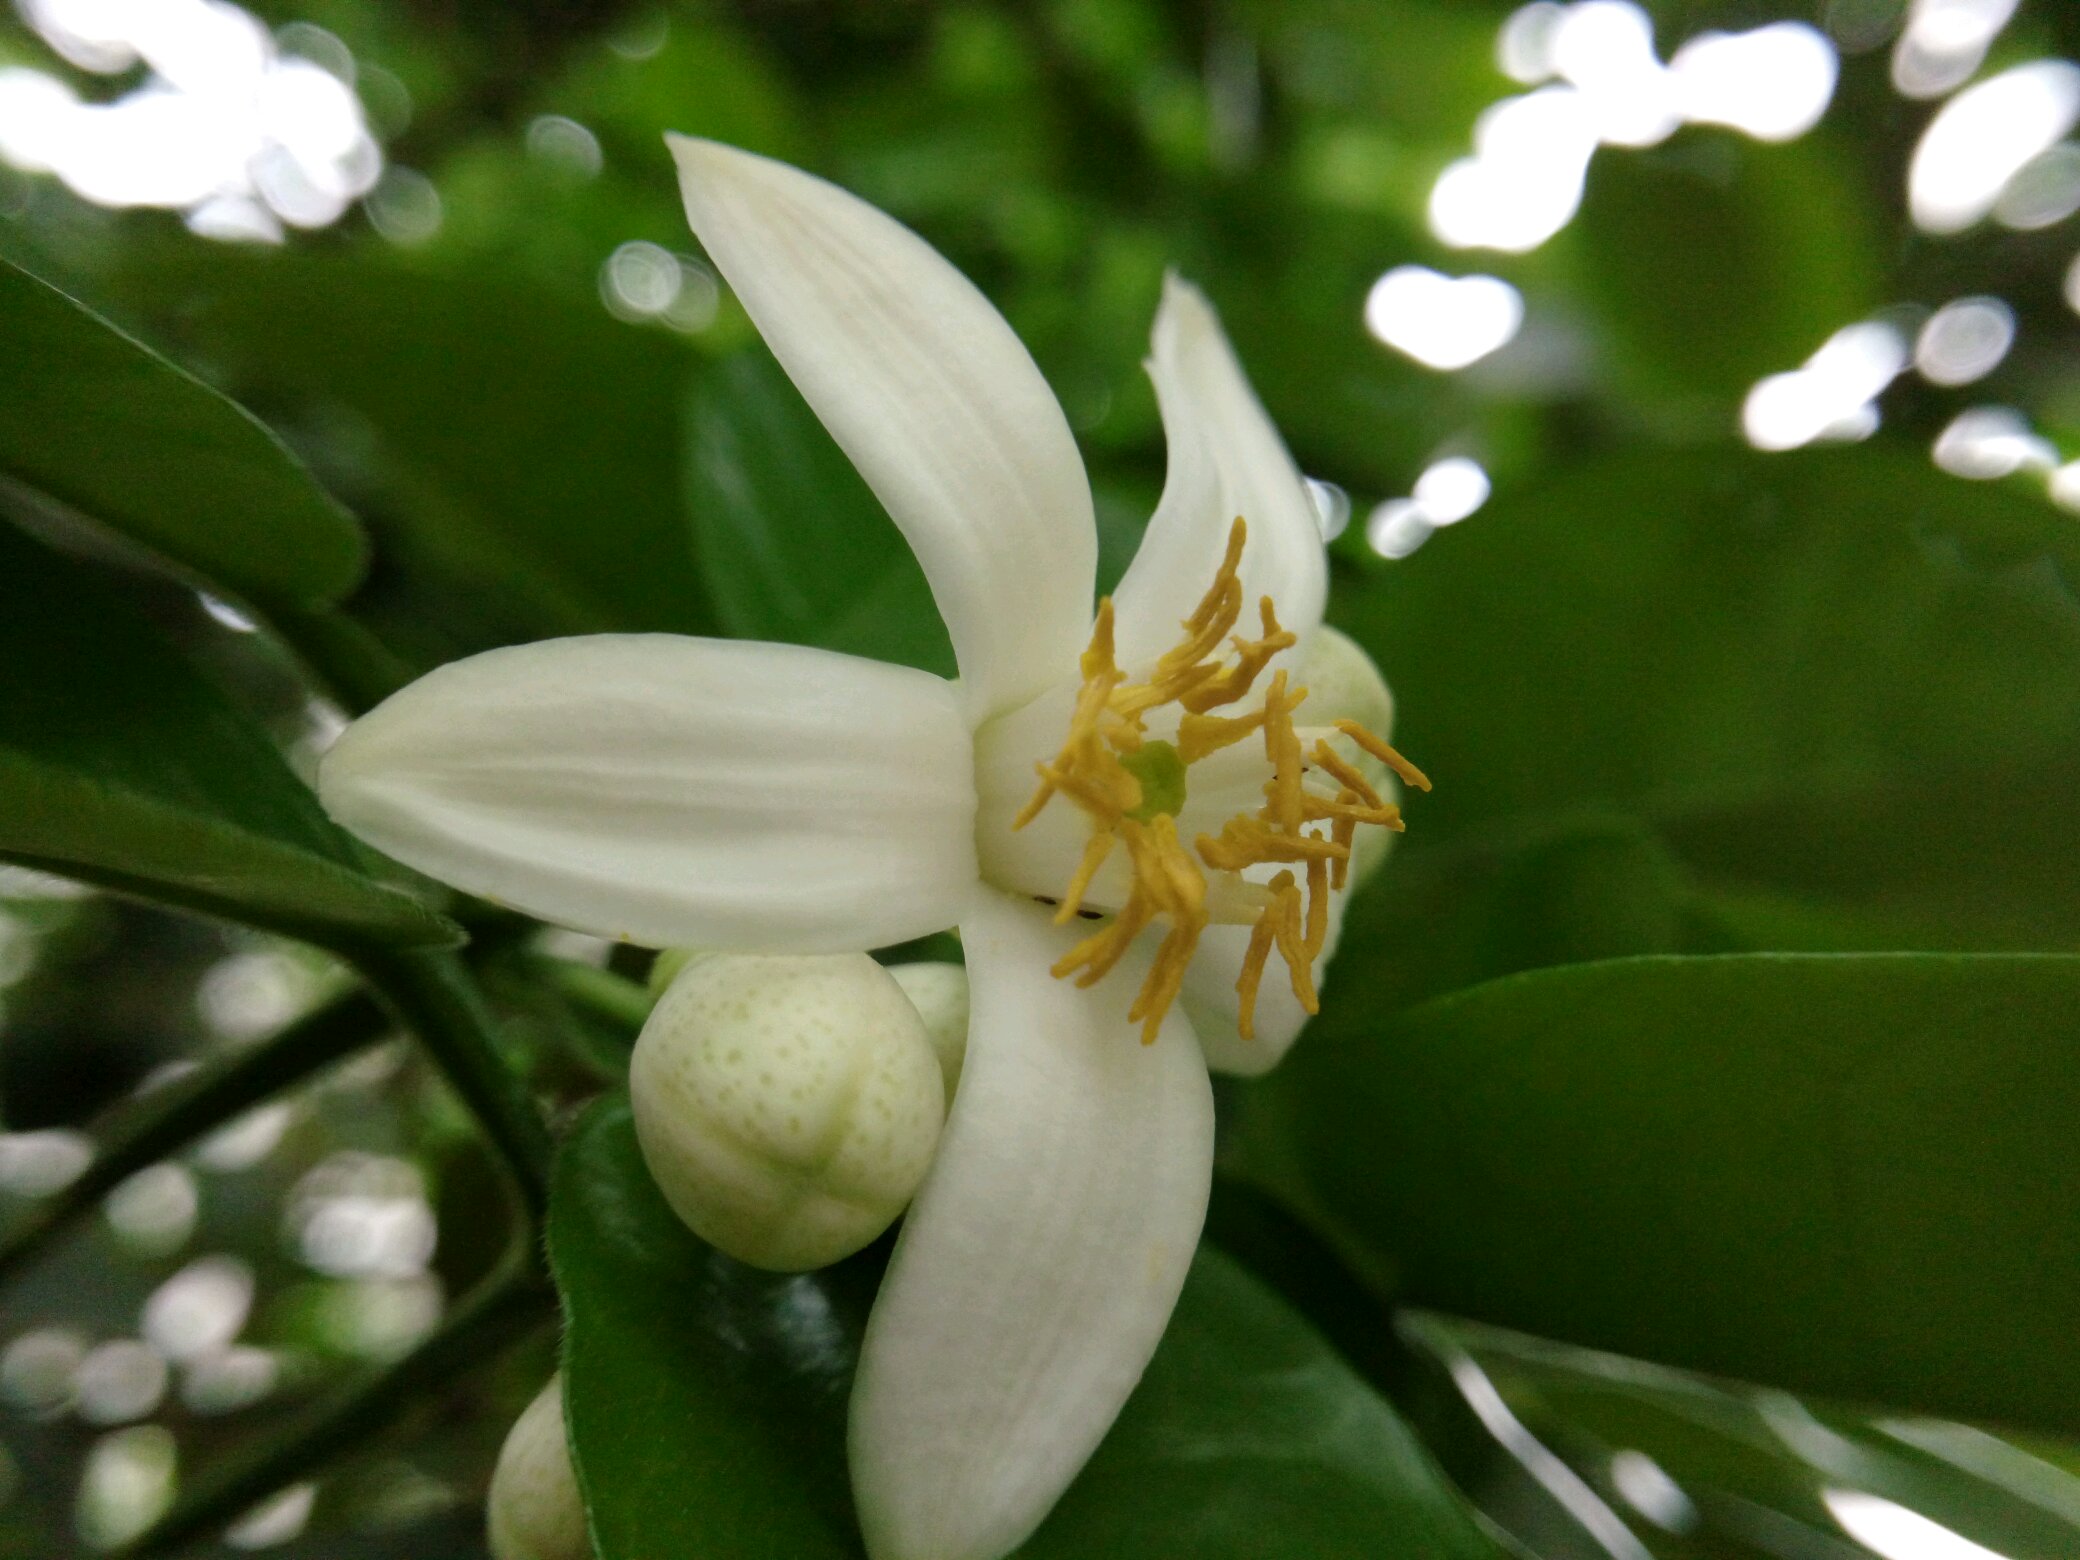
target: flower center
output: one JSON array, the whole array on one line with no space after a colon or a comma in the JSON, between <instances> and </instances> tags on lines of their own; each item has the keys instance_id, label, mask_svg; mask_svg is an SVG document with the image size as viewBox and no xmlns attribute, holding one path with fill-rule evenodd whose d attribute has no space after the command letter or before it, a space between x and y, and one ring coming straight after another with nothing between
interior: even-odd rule
<instances>
[{"instance_id":1,"label":"flower center","mask_svg":"<svg viewBox=\"0 0 2080 1560\"><path fill-rule=\"evenodd\" d=\"M1080 660L1082 683L1059 754L1036 766L1041 783L1011 825L1023 829L1059 794L1087 815L1092 831L1056 910L1058 925L1077 916L1094 876L1119 849L1127 853L1132 885L1113 922L1072 947L1051 972L1087 988L1108 973L1142 932L1161 919L1167 933L1128 1016L1151 1044L1178 993L1203 930L1214 920L1253 923L1238 982L1240 1035L1251 1039L1258 988L1273 951L1282 957L1297 1001L1310 1015L1318 1010L1313 970L1327 936L1330 893L1344 887L1355 830L1363 824L1401 831L1400 813L1329 740L1338 732L1421 790L1429 781L1381 738L1352 720L1306 729L1293 723L1307 690L1290 689L1284 668L1272 674L1258 704L1240 715L1212 713L1245 702L1272 659L1297 641L1279 624L1271 597L1259 599L1260 634L1254 638L1232 633L1244 606L1239 571L1247 525L1237 516L1216 578L1183 626L1182 640L1158 659L1145 681L1131 681L1115 662L1113 601L1101 600L1091 641ZM1200 834L1188 848L1177 831L1192 764L1259 733L1269 771L1262 807L1227 818L1217 835ZM1147 736L1149 715L1172 704L1179 708L1175 743ZM1280 866L1266 883L1244 878L1247 868Z\"/></svg>"}]
</instances>

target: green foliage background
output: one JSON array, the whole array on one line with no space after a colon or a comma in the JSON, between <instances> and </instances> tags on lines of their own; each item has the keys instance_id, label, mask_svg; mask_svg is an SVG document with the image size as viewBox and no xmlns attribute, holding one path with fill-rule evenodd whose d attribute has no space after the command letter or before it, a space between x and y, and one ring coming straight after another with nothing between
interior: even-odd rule
<instances>
[{"instance_id":1,"label":"green foliage background","mask_svg":"<svg viewBox=\"0 0 2080 1560\"><path fill-rule=\"evenodd\" d=\"M250 1333L296 1365L267 1405L222 1417L172 1407L182 1502L145 1544L198 1544L276 1485L323 1473L301 1555L473 1553L490 1451L549 1367L562 1308L574 1442L603 1557L855 1555L838 1431L850 1354L884 1251L799 1280L755 1275L698 1246L644 1178L614 1085L644 1004L640 960L606 965L375 860L320 813L305 786L311 698L352 713L431 665L499 643L613 629L785 638L951 670L916 564L727 298L687 330L603 307L602 264L631 240L695 256L660 133L708 134L822 171L920 229L1004 308L1067 407L1097 483L1106 579L1123 567L1162 480L1161 430L1139 362L1165 267L1203 283L1304 470L1347 491L1360 518L1333 546L1332 612L1393 682L1400 744L1438 783L1347 928L1318 1023L1278 1074L1226 1090L1215 1218L1170 1337L1116 1432L1026 1553L1040 1556L1825 1557L1855 1553L1826 1492L1867 1491L2019 1560L2080 1553L2080 809L2080 533L2033 477L1969 484L1934 468L1929 441L1969 401L2015 404L2070 458L2080 454L2080 325L2059 297L2074 227L1927 238L1905 221L1902 170L1929 109L1891 93L1882 47L1850 52L1827 120L1785 146L1694 127L1653 149L1599 151L1578 219L1530 255L1454 254L1424 227L1427 190L1508 83L1493 62L1504 6L1440 0L677 0L298 0L255 7L273 24L316 23L409 99L384 148L439 191L439 231L396 244L360 214L272 249L206 243L163 212L110 213L0 168L0 509L0 720L0 858L121 896L59 899L11 884L0 1116L12 1131L93 1123L105 1158L83 1181L13 1206L0 1325L120 1334L180 1254L129 1249L88 1218L123 1176L181 1152L200 1127L294 1085L306 1116L272 1168L210 1185L207 1236L252 1258L266 1299ZM420 1164L440 1217L445 1329L389 1355L339 1342L326 1289L283 1252L274 1224L298 1172L346 1143ZM1771 456L1739 441L1741 396L1857 318L1969 292L2005 297L2020 322L2014 352L1969 392L1902 379L1868 442ZM1366 290L1403 262L1505 275L1528 300L1524 336L1463 375L1426 371L1366 335ZM20 1402L0 1411L0 1552L67 1553L93 1428ZM332 1006L242 1050L189 1015L204 970L255 950L305 966ZM1361 518L1445 452L1478 457L1495 497L1399 563L1368 550ZM1885 10L1673 1L1653 7L1665 47L1708 27ZM2080 10L2035 0L2000 39L1994 63L2080 52ZM307 1082L396 1020L425 1043L367 1085ZM591 173L528 138L544 114L588 126L602 155ZM49 63L27 28L0 22L0 62ZM134 1092L167 1059L201 1064L172 1094ZM241 636L201 611L198 587L261 626ZM543 1207L555 1293L530 1256ZM1641 1496L1641 1457L1681 1495Z\"/></svg>"}]
</instances>

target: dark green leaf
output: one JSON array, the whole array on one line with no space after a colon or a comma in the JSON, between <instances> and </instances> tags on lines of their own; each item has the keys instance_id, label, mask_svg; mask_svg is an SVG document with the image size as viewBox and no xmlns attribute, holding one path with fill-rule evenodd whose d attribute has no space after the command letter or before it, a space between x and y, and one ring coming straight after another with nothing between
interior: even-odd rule
<instances>
[{"instance_id":1,"label":"dark green leaf","mask_svg":"<svg viewBox=\"0 0 2080 1560\"><path fill-rule=\"evenodd\" d=\"M690 412L687 500L717 620L733 636L817 645L952 674L952 650L921 568L872 493L768 353L756 348L732 357L697 390Z\"/></svg>"},{"instance_id":2,"label":"dark green leaf","mask_svg":"<svg viewBox=\"0 0 2080 1560\"><path fill-rule=\"evenodd\" d=\"M1880 306L1883 269L1859 189L1822 137L1792 145L1760 146L1720 130L1690 131L1656 152L1605 154L1594 159L1573 244L1611 356L1632 393L1664 420L1693 414L1707 435L1724 428L1749 386L1766 375L1796 368L1836 330Z\"/></svg>"},{"instance_id":3,"label":"dark green leaf","mask_svg":"<svg viewBox=\"0 0 2080 1560\"><path fill-rule=\"evenodd\" d=\"M857 1555L842 1464L844 1403L861 1327L879 1272L873 1253L812 1276L758 1274L707 1249L673 1217L643 1167L625 1100L600 1104L575 1131L562 1157L551 1215L551 1255L567 1308L566 1399L576 1455L601 1553L608 1560L671 1554L799 1560ZM1494 1560L1497 1554L1396 1416L1285 1306L1220 1257L1201 1252L1166 1340L1110 1438L1021 1556L1065 1560L1109 1553L1216 1560L1340 1557Z\"/></svg>"},{"instance_id":4,"label":"dark green leaf","mask_svg":"<svg viewBox=\"0 0 2080 1560\"><path fill-rule=\"evenodd\" d=\"M2074 877L2061 853L2043 851L2040 823L2056 806L1991 804L1970 794L1990 772L2029 771L2080 750L2080 607L2065 583L2077 549L2070 522L2027 493L1952 480L1918 459L1866 449L1769 458L1729 449L1600 462L1495 504L1400 565L1339 596L1335 614L1388 672L1405 715L1395 739L1438 783L1407 806L1412 847L1480 839L1507 820L1598 808L1652 818L1678 844L1694 838L1709 873L1747 884L1898 884L1892 905L1956 922L1956 941L1980 941L1918 860L1967 812L1958 834L1935 845L1953 872L1999 887L1998 915L2072 916ZM1863 820L1853 868L1816 849L1827 813ZM1692 817L1732 821L1692 835L1679 826ZM1815 807L1815 826L1777 827Z\"/></svg>"},{"instance_id":5,"label":"dark green leaf","mask_svg":"<svg viewBox=\"0 0 2080 1560\"><path fill-rule=\"evenodd\" d=\"M54 506L103 525L209 584L260 603L332 600L352 588L363 567L365 543L358 527L269 430L234 403L60 292L9 263L0 265L0 448L0 502L39 511Z\"/></svg>"},{"instance_id":6,"label":"dark green leaf","mask_svg":"<svg viewBox=\"0 0 2080 1560\"><path fill-rule=\"evenodd\" d=\"M0 525L0 762L0 856L327 944L446 942L455 928L411 895L372 876L358 846L330 822L260 728L194 672L94 572Z\"/></svg>"},{"instance_id":7,"label":"dark green leaf","mask_svg":"<svg viewBox=\"0 0 2080 1560\"><path fill-rule=\"evenodd\" d=\"M1346 1005L1248 1103L1281 1113L1283 1142L1321 1205L1375 1254L1399 1265L1410 1299L1518 1328L1686 1366L1874 1402L2069 1429L2080 1423L2080 1357L2070 1345L2080 1314L2080 1158L2071 1149L2080 1104L2080 957L1902 955L1622 960L1515 976L1424 1005L1379 1030Z\"/></svg>"},{"instance_id":8,"label":"dark green leaf","mask_svg":"<svg viewBox=\"0 0 2080 1560\"><path fill-rule=\"evenodd\" d=\"M1559 819L1491 840L1424 850L1399 844L1378 877L1353 899L1324 989L1333 1015L1349 999L1371 1021L1399 1008L1487 979L1553 964L1645 954L1689 951L1684 924L1686 889L1680 870L1648 829L1625 816L1587 816Z\"/></svg>"},{"instance_id":9,"label":"dark green leaf","mask_svg":"<svg viewBox=\"0 0 2080 1560\"><path fill-rule=\"evenodd\" d=\"M625 1096L596 1105L573 1132L559 1158L550 1212L549 1252L566 1311L565 1392L570 1433L596 1543L604 1560L674 1555L812 1560L859 1555L844 1469L844 1406L859 1337L877 1278L874 1263L857 1259L815 1275L776 1275L749 1269L706 1247L671 1213L642 1162Z\"/></svg>"},{"instance_id":10,"label":"dark green leaf","mask_svg":"<svg viewBox=\"0 0 2080 1560\"><path fill-rule=\"evenodd\" d=\"M413 267L378 255L248 254L187 247L122 283L150 308L180 307L180 325L254 404L268 405L311 433L313 457L369 516L384 567L355 606L378 617L387 638L427 662L507 640L604 631L706 632L711 626L678 493L678 408L698 361L683 337L611 318L590 288L575 296L508 269Z\"/></svg>"},{"instance_id":11,"label":"dark green leaf","mask_svg":"<svg viewBox=\"0 0 2080 1560\"><path fill-rule=\"evenodd\" d=\"M1930 1421L1869 1420L1850 1411L1618 1357L1434 1316L1410 1315L1402 1324L1413 1345L1464 1381L1468 1364L1502 1397L1524 1427L1565 1460L1615 1510L1625 1510L1641 1486L1622 1477L1624 1461L1645 1455L1672 1481L1676 1496L1660 1493L1662 1522L1685 1528L1688 1543L1670 1548L1674 1556L1717 1552L1753 1533L1758 1509L1827 1536L1838 1526L1825 1504L1828 1491L1853 1490L1907 1507L2012 1560L2062 1560L2080 1550L2080 1483L1985 1433ZM1916 1434L1941 1446L1960 1441L1978 1453L1982 1474L1952 1465L1916 1447ZM2037 1500L2004 1486L1992 1474L2019 1470L2035 1475Z\"/></svg>"}]
</instances>

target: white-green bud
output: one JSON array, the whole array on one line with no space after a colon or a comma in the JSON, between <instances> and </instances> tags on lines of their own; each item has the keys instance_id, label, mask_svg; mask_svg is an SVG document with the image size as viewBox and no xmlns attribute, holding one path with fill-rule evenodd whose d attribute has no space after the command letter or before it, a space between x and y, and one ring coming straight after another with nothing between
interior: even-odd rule
<instances>
[{"instance_id":1,"label":"white-green bud","mask_svg":"<svg viewBox=\"0 0 2080 1560\"><path fill-rule=\"evenodd\" d=\"M1390 741L1395 709L1392 693L1379 669L1362 647L1344 633L1324 624L1309 640L1297 679L1309 692L1300 718L1308 725L1326 724L1337 719L1352 719L1384 739ZM1351 879L1353 888L1367 880L1382 864L1395 838L1393 831L1381 828L1360 828L1353 841ZM1359 749L1348 737L1337 736L1332 741L1341 755L1355 764L1381 795L1391 801L1400 794L1398 782L1384 763Z\"/></svg>"},{"instance_id":2,"label":"white-green bud","mask_svg":"<svg viewBox=\"0 0 2080 1560\"><path fill-rule=\"evenodd\" d=\"M493 1560L592 1560L581 1498L567 1444L559 1373L553 1377L512 1426L498 1457L487 1498L488 1539Z\"/></svg>"},{"instance_id":3,"label":"white-green bud","mask_svg":"<svg viewBox=\"0 0 2080 1560\"><path fill-rule=\"evenodd\" d=\"M970 1006L968 978L964 965L945 962L922 962L888 967L888 971L917 1010L939 1063L949 1108L959 1081L967 1043Z\"/></svg>"},{"instance_id":4,"label":"white-green bud","mask_svg":"<svg viewBox=\"0 0 2080 1560\"><path fill-rule=\"evenodd\" d=\"M910 1201L930 1164L945 1114L945 1092L939 1062L920 1015L888 972L864 954L809 956L706 954L690 960L655 1007L631 1056L630 1087L637 1133L648 1168L675 1211L704 1240L741 1261L775 1271L802 1271L827 1265L865 1246L886 1229Z\"/></svg>"}]
</instances>

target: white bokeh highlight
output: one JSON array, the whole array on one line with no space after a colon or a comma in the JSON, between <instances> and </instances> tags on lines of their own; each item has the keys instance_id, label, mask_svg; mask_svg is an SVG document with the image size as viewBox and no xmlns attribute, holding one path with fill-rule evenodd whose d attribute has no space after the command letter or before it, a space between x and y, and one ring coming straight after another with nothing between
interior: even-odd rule
<instances>
[{"instance_id":1,"label":"white bokeh highlight","mask_svg":"<svg viewBox=\"0 0 2080 1560\"><path fill-rule=\"evenodd\" d=\"M1837 50L1820 31L1802 22L1775 22L1741 33L1709 31L1686 41L1665 66L1657 55L1650 16L1630 0L1582 0L1567 6L1540 0L1513 13L1498 33L1497 60L1505 75L1535 90L1491 104L1475 124L1472 154L1445 167L1432 187L1427 216L1433 233L1449 246L1523 253L1537 248L1564 228L1579 208L1591 159L1599 146L1644 148L1658 144L1686 123L1718 125L1767 142L1794 139L1817 124L1833 97L1838 75Z\"/></svg>"},{"instance_id":2,"label":"white bokeh highlight","mask_svg":"<svg viewBox=\"0 0 2080 1560\"><path fill-rule=\"evenodd\" d=\"M1446 371L1464 368L1506 345L1520 330L1524 312L1522 296L1510 284L1492 276L1475 275L1453 278L1421 266L1403 265L1386 272L1371 287L1363 312L1367 327L1377 339L1428 367Z\"/></svg>"},{"instance_id":3,"label":"white bokeh highlight","mask_svg":"<svg viewBox=\"0 0 2080 1560\"><path fill-rule=\"evenodd\" d=\"M1741 412L1742 433L1752 447L1767 451L1784 451L1819 442L1842 442L1865 438L1879 426L1875 399L1909 363L1909 347L1903 332L1886 321L1864 321L1838 330L1800 368L1764 378L1749 391Z\"/></svg>"},{"instance_id":4,"label":"white bokeh highlight","mask_svg":"<svg viewBox=\"0 0 2080 1560\"><path fill-rule=\"evenodd\" d=\"M24 66L0 68L0 159L22 171L54 175L81 198L103 206L164 208L186 212L189 227L205 236L230 241L279 242L286 227L319 228L334 222L377 184L384 161L352 84L334 72L353 63L344 48L322 48L332 67L284 50L253 15L223 0L23 0L23 16L59 57L89 74L112 75L144 67L143 82L109 102L92 101L55 73Z\"/></svg>"},{"instance_id":5,"label":"white bokeh highlight","mask_svg":"<svg viewBox=\"0 0 2080 1560\"><path fill-rule=\"evenodd\" d=\"M1924 131L1913 154L1908 171L1909 210L1916 225L1933 235L1966 231L1992 213L2012 179L2066 135L2080 119L2080 66L2064 60L2040 60L2020 65L1971 86L1945 103Z\"/></svg>"}]
</instances>

